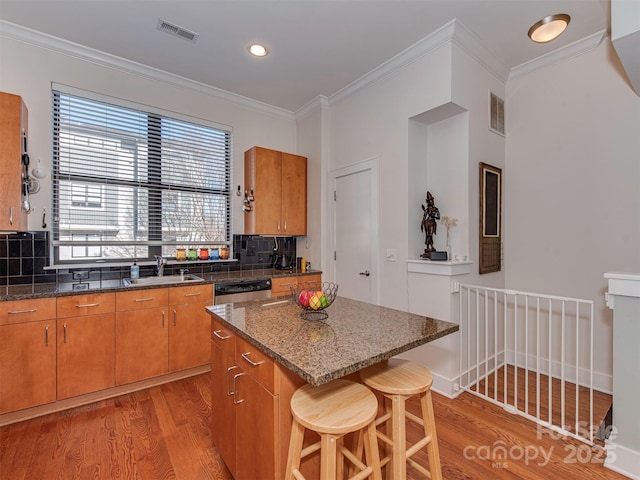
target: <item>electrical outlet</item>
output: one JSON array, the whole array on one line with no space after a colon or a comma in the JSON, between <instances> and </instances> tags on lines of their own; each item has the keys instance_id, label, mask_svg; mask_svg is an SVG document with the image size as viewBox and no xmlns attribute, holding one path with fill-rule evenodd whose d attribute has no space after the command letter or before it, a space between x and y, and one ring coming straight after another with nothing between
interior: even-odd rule
<instances>
[{"instance_id":1,"label":"electrical outlet","mask_svg":"<svg viewBox=\"0 0 640 480\"><path fill-rule=\"evenodd\" d=\"M89 270L75 270L72 275L74 280L81 280L88 279L89 277Z\"/></svg>"},{"instance_id":2,"label":"electrical outlet","mask_svg":"<svg viewBox=\"0 0 640 480\"><path fill-rule=\"evenodd\" d=\"M386 254L386 260L390 262L394 262L397 261L397 250L395 249L387 249Z\"/></svg>"}]
</instances>

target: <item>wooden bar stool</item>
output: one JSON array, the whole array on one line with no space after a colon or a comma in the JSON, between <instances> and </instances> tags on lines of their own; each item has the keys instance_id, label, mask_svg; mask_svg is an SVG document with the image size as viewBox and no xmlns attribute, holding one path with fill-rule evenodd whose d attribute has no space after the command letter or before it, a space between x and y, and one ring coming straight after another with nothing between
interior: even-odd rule
<instances>
[{"instance_id":1,"label":"wooden bar stool","mask_svg":"<svg viewBox=\"0 0 640 480\"><path fill-rule=\"evenodd\" d=\"M436 480L442 480L442 475L431 394L433 379L430 371L425 367L409 361L398 359L391 359L386 363L381 363L360 371L361 379L367 386L383 395L385 399L383 412L376 420L376 425L386 424L386 434L380 431L377 432L379 439L390 447L391 453L380 460L382 466L391 463L391 478L395 480L406 479L407 462L427 477ZM407 448L406 433L406 418L416 422L424 427L425 436L413 445ZM405 403L408 398L416 394L420 396L422 419L405 410ZM425 446L427 449L429 468L428 470L410 457ZM389 478L389 469L386 476Z\"/></svg>"},{"instance_id":2,"label":"wooden bar stool","mask_svg":"<svg viewBox=\"0 0 640 480\"><path fill-rule=\"evenodd\" d=\"M365 386L355 382L344 380L336 380L317 387L306 385L298 389L291 398L291 409L293 418L285 480L305 479L299 470L301 458L320 450L320 480L332 480L344 478L344 459L346 458L361 471L350 480L364 479L371 476L376 480L382 480L376 433L375 419L378 407L378 403L374 394ZM356 431L357 444L364 444L367 465L343 445L343 435ZM313 430L321 436L319 441L303 449L303 441L305 429ZM364 429L364 440L361 436Z\"/></svg>"}]
</instances>

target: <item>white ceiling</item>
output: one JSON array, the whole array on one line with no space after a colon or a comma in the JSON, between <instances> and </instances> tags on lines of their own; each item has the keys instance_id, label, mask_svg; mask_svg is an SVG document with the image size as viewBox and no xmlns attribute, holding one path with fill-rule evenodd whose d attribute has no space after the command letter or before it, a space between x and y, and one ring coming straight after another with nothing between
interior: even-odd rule
<instances>
[{"instance_id":1,"label":"white ceiling","mask_svg":"<svg viewBox=\"0 0 640 480\"><path fill-rule=\"evenodd\" d=\"M600 31L609 30L611 0L257 0L0 0L0 19L168 72L294 112L319 95L330 96L455 18L462 22L496 58L508 70ZM559 39L548 44L535 44L526 37L529 27L539 19L554 13L569 13L572 18L569 27ZM159 18L200 34L196 44L155 29ZM271 53L262 59L253 58L246 51L248 44L255 41L263 42Z\"/></svg>"}]
</instances>

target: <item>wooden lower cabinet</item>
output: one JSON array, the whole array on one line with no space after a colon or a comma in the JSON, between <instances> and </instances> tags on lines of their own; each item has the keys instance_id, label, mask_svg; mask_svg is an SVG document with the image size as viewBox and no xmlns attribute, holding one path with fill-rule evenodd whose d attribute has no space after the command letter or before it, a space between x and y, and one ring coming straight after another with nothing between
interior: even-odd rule
<instances>
[{"instance_id":1,"label":"wooden lower cabinet","mask_svg":"<svg viewBox=\"0 0 640 480\"><path fill-rule=\"evenodd\" d=\"M169 294L169 371L174 372L210 363L210 317L204 308L213 303L213 285L195 285L171 288Z\"/></svg>"},{"instance_id":2,"label":"wooden lower cabinet","mask_svg":"<svg viewBox=\"0 0 640 480\"><path fill-rule=\"evenodd\" d=\"M211 424L213 441L235 480L281 480L285 473L292 419L290 408L290 400L295 391L306 383L300 377L273 360L225 327L213 317L211 321L212 409ZM300 469L305 478L318 478L320 469L318 456L310 456L302 461ZM317 439L312 432L306 432L305 445Z\"/></svg>"},{"instance_id":3,"label":"wooden lower cabinet","mask_svg":"<svg viewBox=\"0 0 640 480\"><path fill-rule=\"evenodd\" d=\"M113 387L115 383L115 293L95 293L93 294L58 297L57 305L57 399L60 400Z\"/></svg>"},{"instance_id":4,"label":"wooden lower cabinet","mask_svg":"<svg viewBox=\"0 0 640 480\"><path fill-rule=\"evenodd\" d=\"M209 363L210 358L209 340L209 323L203 315L208 316L204 308L212 302L203 302L194 304L170 306L169 347L169 370L173 372Z\"/></svg>"},{"instance_id":5,"label":"wooden lower cabinet","mask_svg":"<svg viewBox=\"0 0 640 480\"><path fill-rule=\"evenodd\" d=\"M279 397L277 388L276 367L273 361L256 349L223 327L216 321L212 319L212 343L211 347L212 381L212 417L211 421L213 441L234 478L252 480L258 478L262 480L281 478L281 470L279 446ZM229 354L229 346L235 342L235 353Z\"/></svg>"},{"instance_id":6,"label":"wooden lower cabinet","mask_svg":"<svg viewBox=\"0 0 640 480\"><path fill-rule=\"evenodd\" d=\"M212 440L221 456L234 478L238 479L236 465L236 406L233 402L234 398L231 392L230 377L237 366L234 359L226 353L211 340L211 384L217 386L212 391L212 411L211 418Z\"/></svg>"},{"instance_id":7,"label":"wooden lower cabinet","mask_svg":"<svg viewBox=\"0 0 640 480\"><path fill-rule=\"evenodd\" d=\"M57 358L57 399L59 400L115 386L115 313L110 313L97 315L67 318L57 320Z\"/></svg>"},{"instance_id":8,"label":"wooden lower cabinet","mask_svg":"<svg viewBox=\"0 0 640 480\"><path fill-rule=\"evenodd\" d=\"M279 396L273 394L261 385L248 373L241 369L240 373L234 375L235 379L235 393L237 405L236 418L236 472L235 479L273 479L280 478L280 466L278 462L278 426Z\"/></svg>"},{"instance_id":9,"label":"wooden lower cabinet","mask_svg":"<svg viewBox=\"0 0 640 480\"><path fill-rule=\"evenodd\" d=\"M0 413L5 413L56 401L56 319L46 320L0 326Z\"/></svg>"},{"instance_id":10,"label":"wooden lower cabinet","mask_svg":"<svg viewBox=\"0 0 640 480\"><path fill-rule=\"evenodd\" d=\"M168 325L167 306L153 308L120 312L116 312L116 384L120 385L161 375L168 373Z\"/></svg>"},{"instance_id":11,"label":"wooden lower cabinet","mask_svg":"<svg viewBox=\"0 0 640 480\"><path fill-rule=\"evenodd\" d=\"M0 414L54 402L56 398L56 301L53 297L42 299L20 300L0 302Z\"/></svg>"},{"instance_id":12,"label":"wooden lower cabinet","mask_svg":"<svg viewBox=\"0 0 640 480\"><path fill-rule=\"evenodd\" d=\"M172 373L208 365L211 359L210 338L211 319L204 307L213 304L213 287L210 283L164 288L123 290L116 292L97 292L78 295L0 302L0 415L42 405Z\"/></svg>"},{"instance_id":13,"label":"wooden lower cabinet","mask_svg":"<svg viewBox=\"0 0 640 480\"><path fill-rule=\"evenodd\" d=\"M272 289L271 293L272 297L277 297L291 295L291 286L300 289L300 288L313 287L321 282L321 274L312 274L308 275L304 275L280 277L276 277L272 278Z\"/></svg>"}]
</instances>

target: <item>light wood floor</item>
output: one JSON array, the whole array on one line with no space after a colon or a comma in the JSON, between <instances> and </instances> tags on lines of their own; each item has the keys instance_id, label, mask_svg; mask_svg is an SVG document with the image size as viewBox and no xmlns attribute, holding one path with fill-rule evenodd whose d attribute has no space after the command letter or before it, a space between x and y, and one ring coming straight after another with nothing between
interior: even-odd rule
<instances>
[{"instance_id":1,"label":"light wood floor","mask_svg":"<svg viewBox=\"0 0 640 480\"><path fill-rule=\"evenodd\" d=\"M134 479L138 480L199 480L204 479L227 480L231 478L211 441L209 426L210 406L209 375L206 374L0 428L0 480ZM625 479L619 475L603 467L604 451L590 448L577 441L552 439L544 435L539 439L534 424L466 393L452 401L435 393L434 403L444 478L449 480L466 479ZM416 425L409 428L410 436L416 437L419 433ZM417 413L418 403L411 403L408 408ZM508 449L506 458L500 457L501 447ZM420 478L409 472L408 479ZM550 453L549 461L544 456Z\"/></svg>"}]
</instances>

